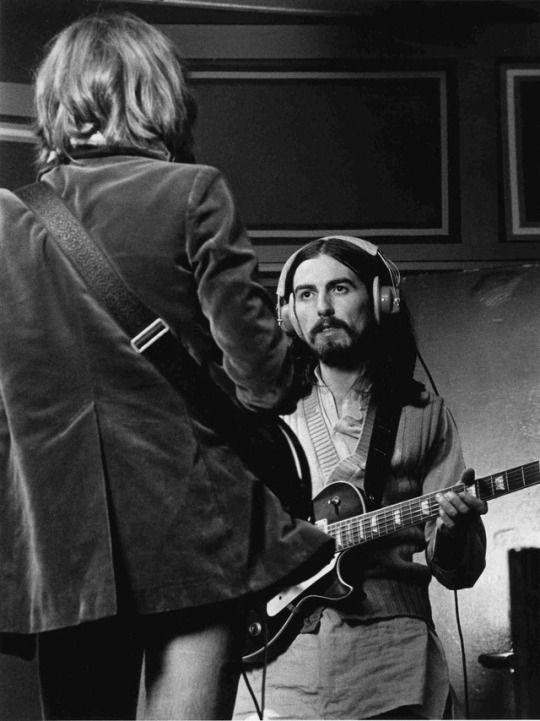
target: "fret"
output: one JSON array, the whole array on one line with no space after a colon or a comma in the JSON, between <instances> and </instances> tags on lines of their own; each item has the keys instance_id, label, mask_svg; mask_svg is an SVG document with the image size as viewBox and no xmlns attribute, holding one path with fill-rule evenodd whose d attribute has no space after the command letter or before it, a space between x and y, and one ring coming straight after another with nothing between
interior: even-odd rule
<instances>
[{"instance_id":1,"label":"fret","mask_svg":"<svg viewBox=\"0 0 540 721\"><path fill-rule=\"evenodd\" d=\"M315 523L335 538L338 552L393 533L398 530L421 524L437 516L439 509L439 504L436 497L439 493L452 490L458 493L466 489L463 483L416 498L409 499L396 504L329 524L325 518ZM540 483L540 464L538 460L524 465L475 480L474 484L468 487L471 493L480 499L487 500L536 484Z\"/></svg>"},{"instance_id":2,"label":"fret","mask_svg":"<svg viewBox=\"0 0 540 721\"><path fill-rule=\"evenodd\" d=\"M493 476L493 480L494 488L495 493L503 493L507 491L508 487L506 474L502 473L501 474Z\"/></svg>"},{"instance_id":3,"label":"fret","mask_svg":"<svg viewBox=\"0 0 540 721\"><path fill-rule=\"evenodd\" d=\"M344 521L343 532L343 542L345 546L351 546L355 544L354 524L351 518Z\"/></svg>"},{"instance_id":4,"label":"fret","mask_svg":"<svg viewBox=\"0 0 540 721\"><path fill-rule=\"evenodd\" d=\"M396 530L392 511L392 507L386 507L388 508L383 508L379 514L379 535L386 535Z\"/></svg>"},{"instance_id":5,"label":"fret","mask_svg":"<svg viewBox=\"0 0 540 721\"><path fill-rule=\"evenodd\" d=\"M366 541L373 540L373 537L371 531L370 519L369 516L365 516L361 521L362 532L362 536Z\"/></svg>"},{"instance_id":6,"label":"fret","mask_svg":"<svg viewBox=\"0 0 540 721\"><path fill-rule=\"evenodd\" d=\"M540 483L540 469L539 462L535 461L512 469L479 479L476 482L480 498L487 500L498 497L505 494Z\"/></svg>"},{"instance_id":7,"label":"fret","mask_svg":"<svg viewBox=\"0 0 540 721\"><path fill-rule=\"evenodd\" d=\"M417 499L410 499L399 504L401 512L402 520L404 526L408 526L411 525L411 520L415 515L414 508L417 503Z\"/></svg>"},{"instance_id":8,"label":"fret","mask_svg":"<svg viewBox=\"0 0 540 721\"><path fill-rule=\"evenodd\" d=\"M366 536L364 528L364 525L362 521L362 517L360 517L360 521L357 525L358 539L359 543L362 543L366 541Z\"/></svg>"}]
</instances>

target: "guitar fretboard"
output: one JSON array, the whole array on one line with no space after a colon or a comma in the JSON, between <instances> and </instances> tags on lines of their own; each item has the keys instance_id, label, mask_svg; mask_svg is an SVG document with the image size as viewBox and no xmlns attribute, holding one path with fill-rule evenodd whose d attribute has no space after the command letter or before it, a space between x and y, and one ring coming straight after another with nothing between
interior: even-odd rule
<instances>
[{"instance_id":1,"label":"guitar fretboard","mask_svg":"<svg viewBox=\"0 0 540 721\"><path fill-rule=\"evenodd\" d=\"M418 497L330 524L324 529L336 540L336 550L341 551L391 534L402 529L420 524L437 516L439 511L438 494L451 489L458 493L466 488L462 483L449 488ZM540 483L540 461L534 461L527 464L475 480L468 490L480 499L489 500Z\"/></svg>"}]
</instances>

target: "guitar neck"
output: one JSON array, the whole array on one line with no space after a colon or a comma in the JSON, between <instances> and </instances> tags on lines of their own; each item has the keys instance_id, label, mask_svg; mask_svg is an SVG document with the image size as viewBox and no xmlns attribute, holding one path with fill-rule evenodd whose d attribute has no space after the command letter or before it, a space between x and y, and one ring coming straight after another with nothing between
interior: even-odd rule
<instances>
[{"instance_id":1,"label":"guitar neck","mask_svg":"<svg viewBox=\"0 0 540 721\"><path fill-rule=\"evenodd\" d=\"M438 516L439 506L436 496L443 491L453 490L458 493L466 488L462 483L451 487L356 516L327 525L326 532L336 540L336 551L342 551L384 537L402 529L418 525ZM539 460L495 474L478 479L471 485L467 487L469 491L482 500L490 500L536 484L540 483L540 465Z\"/></svg>"}]
</instances>

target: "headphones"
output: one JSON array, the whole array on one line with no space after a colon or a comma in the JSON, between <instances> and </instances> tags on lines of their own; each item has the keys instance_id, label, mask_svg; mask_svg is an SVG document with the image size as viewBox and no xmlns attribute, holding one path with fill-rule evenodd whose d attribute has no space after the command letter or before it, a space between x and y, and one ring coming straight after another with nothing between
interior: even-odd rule
<instances>
[{"instance_id":1,"label":"headphones","mask_svg":"<svg viewBox=\"0 0 540 721\"><path fill-rule=\"evenodd\" d=\"M378 325L382 323L383 316L398 313L400 309L400 273L397 267L393 262L386 258L378 247L370 242L353 236L339 235L324 236L321 240L340 240L350 244L381 262L388 276L390 284L382 284L379 275L374 276L372 288L372 297L375 319ZM294 292L290 293L288 301L285 297L285 289L289 273L297 256L306 246L302 247L292 254L285 263L280 274L277 287L277 319L280 326L283 320L283 308L287 307L289 320L296 333L301 337L303 336L296 314Z\"/></svg>"}]
</instances>

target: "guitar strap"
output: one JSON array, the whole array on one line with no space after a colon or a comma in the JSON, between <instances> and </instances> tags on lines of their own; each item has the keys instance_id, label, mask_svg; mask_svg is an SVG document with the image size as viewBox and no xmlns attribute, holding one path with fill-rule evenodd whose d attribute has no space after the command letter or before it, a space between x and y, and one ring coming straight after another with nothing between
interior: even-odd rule
<instances>
[{"instance_id":1,"label":"guitar strap","mask_svg":"<svg viewBox=\"0 0 540 721\"><path fill-rule=\"evenodd\" d=\"M373 431L366 462L365 492L371 509L378 508L381 503L386 478L387 478L394 449L396 436L402 407L398 399L398 394L387 393L386 397L380 400L377 406Z\"/></svg>"},{"instance_id":2,"label":"guitar strap","mask_svg":"<svg viewBox=\"0 0 540 721\"><path fill-rule=\"evenodd\" d=\"M302 399L302 403L308 429L316 454L321 469L325 479L328 479L333 469L336 467L340 460L333 442L323 415L315 385L312 392L306 398Z\"/></svg>"},{"instance_id":3,"label":"guitar strap","mask_svg":"<svg viewBox=\"0 0 540 721\"><path fill-rule=\"evenodd\" d=\"M211 371L198 363L160 317L150 309L131 291L99 245L95 242L59 196L46 183L38 182L19 189L14 192L42 221L64 254L95 296L129 337L132 348L155 366L187 403L210 419L221 435L237 448L245 462L277 495L288 512L299 518L312 519L311 484L308 464L299 442L287 425L275 415L257 414L242 408L233 401L211 376Z\"/></svg>"}]
</instances>

